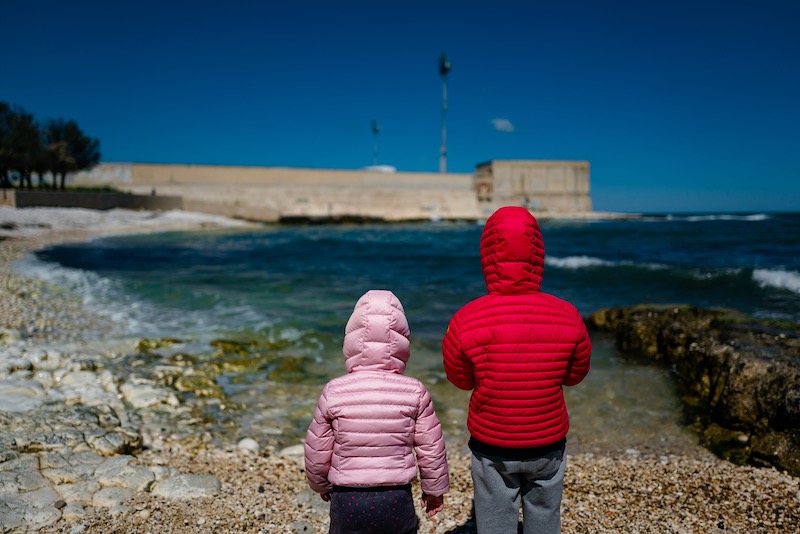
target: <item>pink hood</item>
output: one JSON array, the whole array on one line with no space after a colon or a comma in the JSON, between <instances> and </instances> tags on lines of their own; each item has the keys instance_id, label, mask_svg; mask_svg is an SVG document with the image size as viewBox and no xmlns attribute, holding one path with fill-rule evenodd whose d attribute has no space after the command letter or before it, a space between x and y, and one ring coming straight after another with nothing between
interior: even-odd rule
<instances>
[{"instance_id":1,"label":"pink hood","mask_svg":"<svg viewBox=\"0 0 800 534\"><path fill-rule=\"evenodd\" d=\"M346 326L343 348L346 369L350 373L356 371L387 371L403 374L410 354L409 327L402 305L397 297L392 292L385 290L370 290L359 299Z\"/></svg>"}]
</instances>

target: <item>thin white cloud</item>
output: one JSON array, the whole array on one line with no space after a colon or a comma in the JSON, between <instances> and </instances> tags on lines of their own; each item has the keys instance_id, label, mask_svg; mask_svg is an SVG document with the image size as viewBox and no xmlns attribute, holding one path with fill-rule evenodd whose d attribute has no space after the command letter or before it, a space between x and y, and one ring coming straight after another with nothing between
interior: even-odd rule
<instances>
[{"instance_id":1,"label":"thin white cloud","mask_svg":"<svg viewBox=\"0 0 800 534\"><path fill-rule=\"evenodd\" d=\"M513 124L508 119L500 118L495 118L491 120L494 127L497 131L504 132L514 132L515 129Z\"/></svg>"}]
</instances>

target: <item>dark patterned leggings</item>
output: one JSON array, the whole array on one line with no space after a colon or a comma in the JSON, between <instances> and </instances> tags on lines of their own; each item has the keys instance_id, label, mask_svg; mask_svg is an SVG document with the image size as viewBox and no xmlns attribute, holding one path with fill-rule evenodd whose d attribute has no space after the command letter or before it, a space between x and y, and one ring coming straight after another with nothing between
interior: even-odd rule
<instances>
[{"instance_id":1,"label":"dark patterned leggings","mask_svg":"<svg viewBox=\"0 0 800 534\"><path fill-rule=\"evenodd\" d=\"M402 486L372 487L357 488L334 486L331 496L330 507L330 534L417 534L418 523L410 484Z\"/></svg>"}]
</instances>

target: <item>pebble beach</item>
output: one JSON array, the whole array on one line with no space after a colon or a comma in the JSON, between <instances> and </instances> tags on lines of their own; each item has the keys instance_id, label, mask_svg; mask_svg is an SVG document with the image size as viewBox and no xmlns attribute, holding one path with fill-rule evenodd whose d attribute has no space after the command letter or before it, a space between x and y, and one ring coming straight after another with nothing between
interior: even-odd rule
<instances>
[{"instance_id":1,"label":"pebble beach","mask_svg":"<svg viewBox=\"0 0 800 534\"><path fill-rule=\"evenodd\" d=\"M189 415L190 411L166 386L114 376L103 363L116 355L89 350L91 337L114 328L107 318L92 316L64 292L10 269L10 263L47 244L113 234L246 227L247 222L187 212L146 212L0 207L0 532L194 533L209 532L327 533L328 505L307 487L303 471L301 444L277 450L248 438L226 448L214 447L201 434L174 439L154 424L164 413ZM561 508L563 532L721 533L800 532L800 479L774 469L734 465L700 448L676 451L665 449L570 453ZM421 533L474 533L469 455L462 436L448 438L451 491L445 498L445 510L431 519L419 512Z\"/></svg>"}]
</instances>

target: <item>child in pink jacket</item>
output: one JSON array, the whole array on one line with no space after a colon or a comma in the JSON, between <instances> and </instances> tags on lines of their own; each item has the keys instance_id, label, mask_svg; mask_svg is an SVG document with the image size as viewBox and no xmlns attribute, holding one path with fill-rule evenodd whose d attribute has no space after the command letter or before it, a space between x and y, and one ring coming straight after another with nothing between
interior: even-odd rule
<instances>
[{"instance_id":1,"label":"child in pink jacket","mask_svg":"<svg viewBox=\"0 0 800 534\"><path fill-rule=\"evenodd\" d=\"M423 505L430 517L443 509L443 495L450 490L444 437L429 393L421 381L403 374L409 355L409 329L402 305L392 291L370 290L359 299L346 326L343 351L348 374L331 380L324 388L307 433L305 445L305 468L310 487L330 503L330 532L416 533L418 523L411 493L411 483L419 473Z\"/></svg>"}]
</instances>

